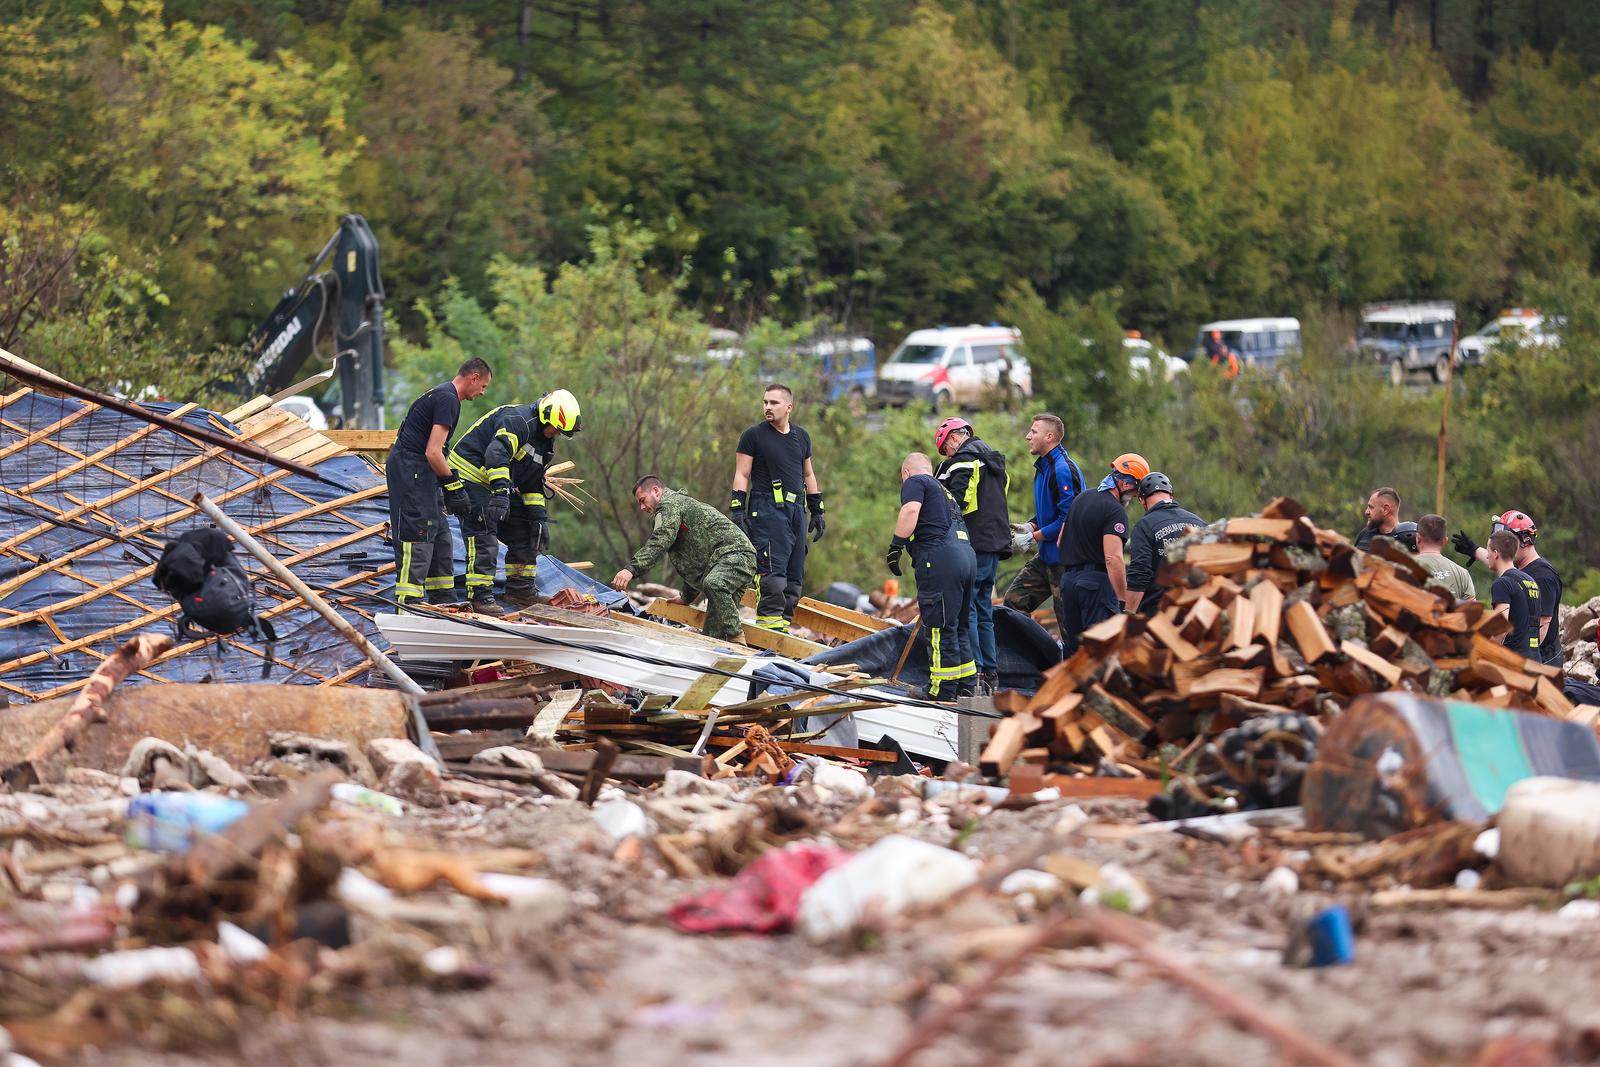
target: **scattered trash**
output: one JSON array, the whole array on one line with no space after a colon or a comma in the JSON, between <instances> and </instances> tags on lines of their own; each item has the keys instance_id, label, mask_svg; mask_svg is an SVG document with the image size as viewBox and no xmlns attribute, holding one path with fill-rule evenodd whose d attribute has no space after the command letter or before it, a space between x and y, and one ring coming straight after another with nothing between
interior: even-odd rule
<instances>
[{"instance_id":1,"label":"scattered trash","mask_svg":"<svg viewBox=\"0 0 1600 1067\"><path fill-rule=\"evenodd\" d=\"M852 854L838 847L798 843L768 851L741 871L726 889L714 889L682 899L674 905L669 915L679 928L694 933L737 931L771 933L785 931L794 923L803 894L822 876L852 859Z\"/></svg>"},{"instance_id":2,"label":"scattered trash","mask_svg":"<svg viewBox=\"0 0 1600 1067\"><path fill-rule=\"evenodd\" d=\"M799 906L799 925L807 937L818 942L843 935L863 922L891 917L910 907L936 903L976 881L978 874L975 862L960 853L895 833L878 841L841 866L826 873L804 893Z\"/></svg>"},{"instance_id":3,"label":"scattered trash","mask_svg":"<svg viewBox=\"0 0 1600 1067\"><path fill-rule=\"evenodd\" d=\"M1270 897L1286 897L1295 895L1299 891L1300 882L1298 874L1294 870L1281 866L1273 869L1263 880L1260 887L1263 895Z\"/></svg>"},{"instance_id":4,"label":"scattered trash","mask_svg":"<svg viewBox=\"0 0 1600 1067\"><path fill-rule=\"evenodd\" d=\"M332 786L332 796L335 801L353 808L373 811L396 817L403 815L404 807L400 800L386 794L349 782L342 782Z\"/></svg>"},{"instance_id":5,"label":"scattered trash","mask_svg":"<svg viewBox=\"0 0 1600 1067\"><path fill-rule=\"evenodd\" d=\"M652 833L652 821L643 809L624 797L619 796L595 804L592 810L594 819L615 843L631 837L645 837Z\"/></svg>"},{"instance_id":6,"label":"scattered trash","mask_svg":"<svg viewBox=\"0 0 1600 1067\"><path fill-rule=\"evenodd\" d=\"M1308 922L1306 927L1310 948L1309 967L1321 967L1348 964L1354 961L1355 943L1354 934L1349 911L1342 905L1335 905L1321 911Z\"/></svg>"},{"instance_id":7,"label":"scattered trash","mask_svg":"<svg viewBox=\"0 0 1600 1067\"><path fill-rule=\"evenodd\" d=\"M187 853L200 839L221 833L249 813L251 805L244 801L208 793L186 792L157 792L140 795L129 802L126 841L130 847L160 852Z\"/></svg>"},{"instance_id":8,"label":"scattered trash","mask_svg":"<svg viewBox=\"0 0 1600 1067\"><path fill-rule=\"evenodd\" d=\"M202 975L199 959L188 947L154 947L107 953L85 962L82 967L82 974L90 983L112 989L134 988L149 982L176 984L200 981Z\"/></svg>"}]
</instances>

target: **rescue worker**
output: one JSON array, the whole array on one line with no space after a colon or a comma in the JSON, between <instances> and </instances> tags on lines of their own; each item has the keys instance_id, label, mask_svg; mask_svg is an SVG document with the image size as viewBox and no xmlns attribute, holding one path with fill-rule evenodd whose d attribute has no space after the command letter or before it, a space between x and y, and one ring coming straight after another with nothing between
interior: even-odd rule
<instances>
[{"instance_id":1,"label":"rescue worker","mask_svg":"<svg viewBox=\"0 0 1600 1067\"><path fill-rule=\"evenodd\" d=\"M1111 470L1094 492L1080 494L1073 502L1061 536L1062 582L1061 597L1067 624L1062 634L1063 652L1069 656L1078 650L1080 634L1094 625L1123 611L1130 595L1127 588L1124 548L1129 536L1128 519L1123 501L1136 494L1139 483L1151 472L1147 462L1138 454L1126 453L1112 461Z\"/></svg>"},{"instance_id":2,"label":"rescue worker","mask_svg":"<svg viewBox=\"0 0 1600 1067\"><path fill-rule=\"evenodd\" d=\"M1193 530L1208 525L1204 519L1178 505L1173 496L1172 482L1164 473L1152 471L1138 482L1136 493L1145 513L1132 532L1126 571L1127 607L1148 617L1156 613L1165 590L1156 583L1158 571L1169 549Z\"/></svg>"},{"instance_id":3,"label":"rescue worker","mask_svg":"<svg viewBox=\"0 0 1600 1067\"><path fill-rule=\"evenodd\" d=\"M993 693L999 684L997 654L993 618L993 592L998 564L1012 554L1010 526L1006 494L1009 485L1004 456L977 437L971 423L959 417L944 420L935 434L936 451L944 457L935 476L959 506L977 560L971 610L968 620L968 641L977 661L977 692Z\"/></svg>"},{"instance_id":4,"label":"rescue worker","mask_svg":"<svg viewBox=\"0 0 1600 1067\"><path fill-rule=\"evenodd\" d=\"M1559 667L1564 665L1564 654L1560 638L1559 617L1560 603L1564 593L1562 580L1553 565L1541 556L1535 546L1538 529L1533 519L1525 513L1514 509L1505 511L1491 519L1492 532L1507 531L1518 537L1519 548L1514 559L1515 567L1530 576L1539 587L1538 610L1539 658L1541 662ZM1467 557L1469 567L1474 559L1487 562L1487 550L1478 547L1462 530L1451 538L1457 550Z\"/></svg>"},{"instance_id":5,"label":"rescue worker","mask_svg":"<svg viewBox=\"0 0 1600 1067\"><path fill-rule=\"evenodd\" d=\"M814 543L825 535L824 501L813 466L811 440L805 430L790 423L794 405L792 390L778 382L767 385L763 395L763 421L747 429L739 438L730 501L730 517L750 538L757 555L758 593L756 625L779 632L788 632L802 592L808 528Z\"/></svg>"},{"instance_id":6,"label":"rescue worker","mask_svg":"<svg viewBox=\"0 0 1600 1067\"><path fill-rule=\"evenodd\" d=\"M1474 583L1467 569L1449 560L1442 554L1447 540L1447 525L1442 515L1423 515L1417 522L1418 551L1415 559L1429 571L1433 583L1447 588L1456 602L1475 600L1477 595Z\"/></svg>"},{"instance_id":7,"label":"rescue worker","mask_svg":"<svg viewBox=\"0 0 1600 1067\"><path fill-rule=\"evenodd\" d=\"M702 592L708 600L702 632L717 639L740 639L743 633L738 604L744 590L750 587L756 575L756 555L748 537L737 525L710 505L694 499L681 489L668 489L658 477L650 474L637 480L633 494L642 512L654 517L653 534L612 579L612 588L623 591L635 576L651 568L665 555L685 583L680 599L683 604L693 604Z\"/></svg>"},{"instance_id":8,"label":"rescue worker","mask_svg":"<svg viewBox=\"0 0 1600 1067\"><path fill-rule=\"evenodd\" d=\"M449 456L450 464L460 475L477 510L460 521L467 554L466 586L473 611L497 616L506 614L491 593L501 543L506 546L506 601L522 608L537 603L537 557L549 544L545 473L553 458L556 436L576 433L582 423L578 403L569 391L561 389L546 394L534 404L506 405L490 410L461 435Z\"/></svg>"},{"instance_id":9,"label":"rescue worker","mask_svg":"<svg viewBox=\"0 0 1600 1067\"><path fill-rule=\"evenodd\" d=\"M1521 548L1518 536L1508 529L1500 528L1490 535L1488 548L1484 552L1486 563L1495 576L1491 589L1491 601L1495 612L1508 618L1512 626L1502 639L1506 646L1531 659L1540 660L1539 620L1540 616L1540 588L1532 577L1515 566L1515 558Z\"/></svg>"},{"instance_id":10,"label":"rescue worker","mask_svg":"<svg viewBox=\"0 0 1600 1067\"><path fill-rule=\"evenodd\" d=\"M454 582L453 542L445 512L466 518L474 507L459 475L448 465L446 448L459 420L461 403L483 395L493 374L485 359L474 357L463 362L452 380L429 389L410 406L387 457L385 467L390 509L390 531L395 553L397 603L402 614L408 604L426 599L430 603L458 603Z\"/></svg>"},{"instance_id":11,"label":"rescue worker","mask_svg":"<svg viewBox=\"0 0 1600 1067\"><path fill-rule=\"evenodd\" d=\"M1367 551L1374 536L1381 535L1395 539L1411 552L1416 552L1416 524L1412 522L1401 523L1397 518L1401 499L1396 489L1385 486L1373 491L1369 496L1364 512L1365 524L1353 538L1355 549Z\"/></svg>"},{"instance_id":12,"label":"rescue worker","mask_svg":"<svg viewBox=\"0 0 1600 1067\"><path fill-rule=\"evenodd\" d=\"M1224 341L1220 330L1213 330L1205 340L1204 349L1212 365L1220 367L1225 378L1232 379L1238 377L1240 365L1237 355Z\"/></svg>"},{"instance_id":13,"label":"rescue worker","mask_svg":"<svg viewBox=\"0 0 1600 1067\"><path fill-rule=\"evenodd\" d=\"M931 461L922 453L910 453L903 462L901 504L885 563L892 574L900 577L902 552L910 548L922 626L930 641L930 678L927 694L933 700L973 695L976 670L967 628L977 560L956 501L934 477Z\"/></svg>"},{"instance_id":14,"label":"rescue worker","mask_svg":"<svg viewBox=\"0 0 1600 1067\"><path fill-rule=\"evenodd\" d=\"M1038 554L1026 563L1007 588L1003 600L1005 606L1029 614L1047 599L1055 598L1055 612L1059 628L1065 633L1065 619L1059 594L1061 572L1058 542L1063 524L1074 497L1082 493L1084 485L1082 473L1063 445L1064 423L1056 415L1044 413L1034 417L1026 436L1029 452L1035 457L1034 512L1031 520L1014 528L1018 533L1036 543Z\"/></svg>"}]
</instances>

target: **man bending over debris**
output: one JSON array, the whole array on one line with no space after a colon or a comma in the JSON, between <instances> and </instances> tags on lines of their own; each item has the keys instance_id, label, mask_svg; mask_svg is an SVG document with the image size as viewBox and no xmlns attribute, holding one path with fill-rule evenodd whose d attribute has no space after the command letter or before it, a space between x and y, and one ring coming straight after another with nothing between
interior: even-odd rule
<instances>
[{"instance_id":1,"label":"man bending over debris","mask_svg":"<svg viewBox=\"0 0 1600 1067\"><path fill-rule=\"evenodd\" d=\"M958 505L945 487L932 476L932 463L925 454L913 452L902 462L902 503L885 561L890 571L899 576L901 554L909 547L913 563L919 611L931 645L929 698L946 700L974 694L976 669L968 624L975 584L976 558Z\"/></svg>"},{"instance_id":2,"label":"man bending over debris","mask_svg":"<svg viewBox=\"0 0 1600 1067\"><path fill-rule=\"evenodd\" d=\"M716 509L689 496L684 490L668 489L658 477L649 474L635 483L634 496L644 514L654 515L654 533L612 580L612 588L623 591L636 575L647 571L666 555L684 582L682 602L692 605L703 592L708 601L702 631L715 638L738 639L743 634L738 605L743 590L753 585L756 569L756 555L750 540L736 524Z\"/></svg>"},{"instance_id":3,"label":"man bending over debris","mask_svg":"<svg viewBox=\"0 0 1600 1067\"><path fill-rule=\"evenodd\" d=\"M500 544L506 544L506 601L518 608L537 604L537 558L549 545L545 473L553 457L556 436L576 434L581 424L578 402L568 390L558 389L545 395L535 404L506 405L493 409L462 434L449 456L450 465L461 475L476 511L461 519L463 540L468 554L466 582L472 609L482 614L505 615L505 610L493 599L492 588Z\"/></svg>"},{"instance_id":4,"label":"man bending over debris","mask_svg":"<svg viewBox=\"0 0 1600 1067\"><path fill-rule=\"evenodd\" d=\"M445 512L465 517L475 509L460 477L449 465L445 452L459 419L461 403L483 395L493 374L486 360L476 357L465 360L452 380L433 387L410 405L385 464L396 570L396 598L402 614L408 602L455 603L453 543Z\"/></svg>"}]
</instances>

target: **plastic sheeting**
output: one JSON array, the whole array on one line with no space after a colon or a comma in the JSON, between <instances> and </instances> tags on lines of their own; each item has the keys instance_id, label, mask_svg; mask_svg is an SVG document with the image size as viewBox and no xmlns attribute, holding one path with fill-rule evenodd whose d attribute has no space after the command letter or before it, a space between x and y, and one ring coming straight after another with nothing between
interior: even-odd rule
<instances>
[{"instance_id":1,"label":"plastic sheeting","mask_svg":"<svg viewBox=\"0 0 1600 1067\"><path fill-rule=\"evenodd\" d=\"M1025 614L1000 605L994 615L1000 688L1032 693L1040 686L1042 672L1061 660L1060 647L1050 634ZM808 657L804 662L816 666L854 664L873 677L889 677L899 659L913 624L908 624L888 629ZM905 684L926 688L930 681L931 644L926 633L919 629L913 646L899 672L898 681Z\"/></svg>"}]
</instances>

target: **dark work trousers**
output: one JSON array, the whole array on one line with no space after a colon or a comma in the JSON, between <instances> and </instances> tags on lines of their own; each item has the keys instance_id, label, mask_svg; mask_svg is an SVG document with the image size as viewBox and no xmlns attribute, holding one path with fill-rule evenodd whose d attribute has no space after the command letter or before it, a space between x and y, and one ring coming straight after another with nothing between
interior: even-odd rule
<instances>
[{"instance_id":1,"label":"dark work trousers","mask_svg":"<svg viewBox=\"0 0 1600 1067\"><path fill-rule=\"evenodd\" d=\"M914 540L910 546L916 580L918 605L922 623L931 645L929 695L937 697L961 680L973 677L977 671L968 629L976 569L976 557L963 531L954 531L936 544L922 545Z\"/></svg>"},{"instance_id":2,"label":"dark work trousers","mask_svg":"<svg viewBox=\"0 0 1600 1067\"><path fill-rule=\"evenodd\" d=\"M1106 571L1095 569L1079 570L1067 570L1062 576L1061 599L1065 621L1062 633L1063 653L1069 657L1079 648L1080 635L1090 627L1121 612L1124 608L1116 596Z\"/></svg>"},{"instance_id":3,"label":"dark work trousers","mask_svg":"<svg viewBox=\"0 0 1600 1067\"><path fill-rule=\"evenodd\" d=\"M1046 563L1037 556L1032 556L1026 563L1020 572L1015 576L1005 592L1003 601L1006 606L1030 615L1037 608L1047 600L1053 600L1058 629L1063 636L1067 630L1062 600L1059 594L1063 570L1060 565Z\"/></svg>"},{"instance_id":4,"label":"dark work trousers","mask_svg":"<svg viewBox=\"0 0 1600 1067\"><path fill-rule=\"evenodd\" d=\"M1000 556L994 553L976 553L976 567L972 609L969 615L969 641L976 660L978 672L988 674L997 673L997 656L993 617L993 593Z\"/></svg>"},{"instance_id":5,"label":"dark work trousers","mask_svg":"<svg viewBox=\"0 0 1600 1067\"><path fill-rule=\"evenodd\" d=\"M514 495L508 517L499 525L498 534L506 549L505 566L507 595L530 596L537 592L536 580L538 552L534 542L534 525L525 506Z\"/></svg>"},{"instance_id":6,"label":"dark work trousers","mask_svg":"<svg viewBox=\"0 0 1600 1067\"><path fill-rule=\"evenodd\" d=\"M462 539L466 553L466 573L465 582L468 599L476 599L491 595L497 567L500 544L495 525L488 515L490 494L488 488L470 481L464 481L465 488L476 510L474 515L459 517Z\"/></svg>"},{"instance_id":7,"label":"dark work trousers","mask_svg":"<svg viewBox=\"0 0 1600 1067\"><path fill-rule=\"evenodd\" d=\"M756 552L759 595L756 622L759 627L781 632L788 632L801 595L807 546L807 514L803 501L789 500L775 505L770 494L758 494L752 491L749 502L749 535Z\"/></svg>"},{"instance_id":8,"label":"dark work trousers","mask_svg":"<svg viewBox=\"0 0 1600 1067\"><path fill-rule=\"evenodd\" d=\"M444 506L442 486L423 455L390 450L385 466L390 510L390 534L395 553L396 575L396 597L403 612L406 604L426 600L430 603L451 603L459 599L454 586L453 543Z\"/></svg>"}]
</instances>

